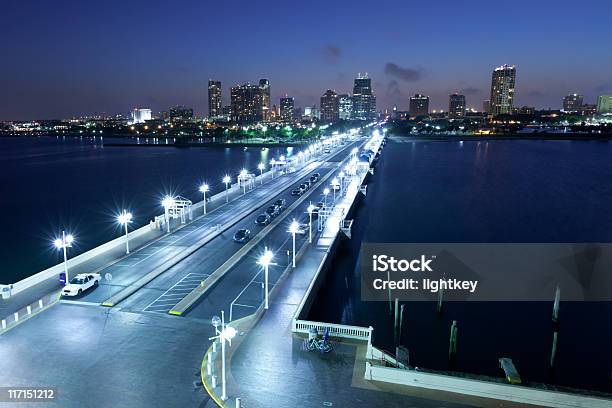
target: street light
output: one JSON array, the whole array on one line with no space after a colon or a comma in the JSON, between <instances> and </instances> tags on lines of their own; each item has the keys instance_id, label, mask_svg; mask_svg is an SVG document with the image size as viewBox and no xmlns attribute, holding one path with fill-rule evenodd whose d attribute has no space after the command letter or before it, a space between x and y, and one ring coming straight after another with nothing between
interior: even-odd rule
<instances>
[{"instance_id":1,"label":"street light","mask_svg":"<svg viewBox=\"0 0 612 408\"><path fill-rule=\"evenodd\" d=\"M271 177L273 180L274 176L274 171L276 163L276 161L274 158L270 160L271 168Z\"/></svg>"},{"instance_id":2,"label":"street light","mask_svg":"<svg viewBox=\"0 0 612 408\"><path fill-rule=\"evenodd\" d=\"M123 225L125 229L126 247L126 254L129 254L129 242L128 229L128 225L132 220L132 214L126 211L127 210L122 210L124 211L117 217L119 224Z\"/></svg>"},{"instance_id":3,"label":"street light","mask_svg":"<svg viewBox=\"0 0 612 408\"><path fill-rule=\"evenodd\" d=\"M263 183L263 170L265 169L265 165L262 161L260 164L259 162L258 168L260 171L260 179L262 185Z\"/></svg>"},{"instance_id":4,"label":"street light","mask_svg":"<svg viewBox=\"0 0 612 408\"><path fill-rule=\"evenodd\" d=\"M326 203L327 195L328 195L330 191L329 188L325 188L323 192L324 196L324 206L327 207Z\"/></svg>"},{"instance_id":5,"label":"street light","mask_svg":"<svg viewBox=\"0 0 612 408\"><path fill-rule=\"evenodd\" d=\"M215 334L217 335L208 339L211 340L219 339L221 343L222 357L222 394L221 399L226 400L228 399L226 391L226 376L225 349L225 342L227 341L231 347L231 341L237 333L236 329L228 325L226 326L224 319L224 312L222 309L221 314L221 318L214 316L211 321L215 329ZM221 330L217 329L220 324L221 326Z\"/></svg>"},{"instance_id":6,"label":"street light","mask_svg":"<svg viewBox=\"0 0 612 408\"><path fill-rule=\"evenodd\" d=\"M338 182L337 178L334 178L331 183L333 191L334 201L335 203L336 197L336 191L338 187L339 182Z\"/></svg>"},{"instance_id":7,"label":"street light","mask_svg":"<svg viewBox=\"0 0 612 408\"><path fill-rule=\"evenodd\" d=\"M203 213L205 216L207 212L206 205L206 192L210 191L209 190L209 188L208 184L203 183L199 188L199 191L203 193Z\"/></svg>"},{"instance_id":8,"label":"street light","mask_svg":"<svg viewBox=\"0 0 612 408\"><path fill-rule=\"evenodd\" d=\"M294 269L296 266L296 234L299 230L299 224L294 220L291 224L289 230L289 231L292 235L293 244L292 261L292 265Z\"/></svg>"},{"instance_id":9,"label":"street light","mask_svg":"<svg viewBox=\"0 0 612 408\"><path fill-rule=\"evenodd\" d=\"M265 292L265 301L264 306L266 310L269 308L269 288L268 290L269 282L269 267L272 263L271 262L273 258L273 253L266 248L263 255L260 258L258 263L264 267Z\"/></svg>"},{"instance_id":10,"label":"street light","mask_svg":"<svg viewBox=\"0 0 612 408\"><path fill-rule=\"evenodd\" d=\"M312 216L313 212L316 207L311 203L307 209L309 216L309 243L312 243L312 230L311 226L312 222Z\"/></svg>"},{"instance_id":11,"label":"street light","mask_svg":"<svg viewBox=\"0 0 612 408\"><path fill-rule=\"evenodd\" d=\"M66 235L65 231L62 231L62 238L57 238L54 242L54 246L59 250L63 250L64 263L65 283L68 284L69 282L67 262L67 248L71 248L74 241L74 237L70 234Z\"/></svg>"},{"instance_id":12,"label":"street light","mask_svg":"<svg viewBox=\"0 0 612 408\"><path fill-rule=\"evenodd\" d=\"M345 174L342 170L339 174L340 180L340 185L341 195L343 191L344 180Z\"/></svg>"},{"instance_id":13,"label":"street light","mask_svg":"<svg viewBox=\"0 0 612 408\"><path fill-rule=\"evenodd\" d=\"M231 178L229 175L225 175L222 180L222 181L225 185L226 199L226 203L229 202L228 193L228 186L230 182L231 184Z\"/></svg>"},{"instance_id":14,"label":"street light","mask_svg":"<svg viewBox=\"0 0 612 408\"><path fill-rule=\"evenodd\" d=\"M165 211L165 216L167 227L167 232L170 233L170 223L169 212L169 208L175 205L175 201L173 197L169 196L166 196L162 201L162 206L164 207Z\"/></svg>"}]
</instances>

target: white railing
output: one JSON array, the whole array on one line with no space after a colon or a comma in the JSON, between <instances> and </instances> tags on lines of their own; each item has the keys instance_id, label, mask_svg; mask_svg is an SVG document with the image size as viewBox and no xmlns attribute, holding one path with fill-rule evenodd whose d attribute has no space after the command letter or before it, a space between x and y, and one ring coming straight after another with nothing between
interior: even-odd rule
<instances>
[{"instance_id":1,"label":"white railing","mask_svg":"<svg viewBox=\"0 0 612 408\"><path fill-rule=\"evenodd\" d=\"M0 335L18 324L28 319L43 310L58 302L60 293L58 292L54 292L44 296L37 301L28 305L4 318L0 322Z\"/></svg>"},{"instance_id":2,"label":"white railing","mask_svg":"<svg viewBox=\"0 0 612 408\"><path fill-rule=\"evenodd\" d=\"M310 329L315 328L321 335L328 328L330 336L335 337L367 341L370 342L373 328L371 327L364 327L327 323L293 319L292 330L295 333L309 334Z\"/></svg>"}]
</instances>

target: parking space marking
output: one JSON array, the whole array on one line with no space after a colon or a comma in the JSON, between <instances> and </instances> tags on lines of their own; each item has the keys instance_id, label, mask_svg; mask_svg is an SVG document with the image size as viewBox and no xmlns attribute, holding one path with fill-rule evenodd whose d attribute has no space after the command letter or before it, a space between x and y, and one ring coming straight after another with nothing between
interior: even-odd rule
<instances>
[{"instance_id":1,"label":"parking space marking","mask_svg":"<svg viewBox=\"0 0 612 408\"><path fill-rule=\"evenodd\" d=\"M162 312L167 312L181 299L199 285L204 280L210 275L206 274L201 274L189 273L182 278L152 302L143 309L143 311Z\"/></svg>"}]
</instances>

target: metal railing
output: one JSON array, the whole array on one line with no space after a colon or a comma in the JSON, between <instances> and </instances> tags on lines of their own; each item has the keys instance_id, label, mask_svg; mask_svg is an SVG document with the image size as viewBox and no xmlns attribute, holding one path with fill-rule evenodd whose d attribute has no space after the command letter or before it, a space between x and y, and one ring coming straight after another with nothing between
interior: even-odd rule
<instances>
[{"instance_id":1,"label":"metal railing","mask_svg":"<svg viewBox=\"0 0 612 408\"><path fill-rule=\"evenodd\" d=\"M316 328L321 335L328 328L330 336L334 337L351 339L367 341L371 341L372 327L366 327L337 324L300 320L294 319L292 323L292 331L295 333L301 333L308 334L311 328Z\"/></svg>"}]
</instances>

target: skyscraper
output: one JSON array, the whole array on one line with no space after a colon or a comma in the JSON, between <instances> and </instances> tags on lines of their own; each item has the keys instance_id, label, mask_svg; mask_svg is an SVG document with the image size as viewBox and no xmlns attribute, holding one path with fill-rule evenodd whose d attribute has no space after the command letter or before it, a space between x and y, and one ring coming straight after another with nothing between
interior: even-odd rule
<instances>
[{"instance_id":1,"label":"skyscraper","mask_svg":"<svg viewBox=\"0 0 612 408\"><path fill-rule=\"evenodd\" d=\"M376 98L373 94L371 84L371 80L367 74L358 74L357 78L354 81L353 97L352 116L353 119L362 120L368 120L376 117Z\"/></svg>"},{"instance_id":2,"label":"skyscraper","mask_svg":"<svg viewBox=\"0 0 612 408\"><path fill-rule=\"evenodd\" d=\"M571 94L563 97L563 111L570 113L575 113L580 111L583 104L583 96L576 94Z\"/></svg>"},{"instance_id":3,"label":"skyscraper","mask_svg":"<svg viewBox=\"0 0 612 408\"><path fill-rule=\"evenodd\" d=\"M449 118L462 118L465 116L466 104L466 100L465 95L457 94L456 93L449 96Z\"/></svg>"},{"instance_id":4,"label":"skyscraper","mask_svg":"<svg viewBox=\"0 0 612 408\"><path fill-rule=\"evenodd\" d=\"M263 91L261 86L248 84L246 84L235 86L231 88L231 120L236 123L243 124L258 122L263 120Z\"/></svg>"},{"instance_id":5,"label":"skyscraper","mask_svg":"<svg viewBox=\"0 0 612 408\"><path fill-rule=\"evenodd\" d=\"M293 116L294 106L294 99L295 98L286 96L287 97L284 97L280 98L280 116L283 121L291 121Z\"/></svg>"},{"instance_id":6,"label":"skyscraper","mask_svg":"<svg viewBox=\"0 0 612 408\"><path fill-rule=\"evenodd\" d=\"M612 114L612 95L602 95L598 97L597 104L597 113L600 114Z\"/></svg>"},{"instance_id":7,"label":"skyscraper","mask_svg":"<svg viewBox=\"0 0 612 408\"><path fill-rule=\"evenodd\" d=\"M321 120L324 122L334 122L338 121L339 117L339 103L338 96L335 91L328 89L323 95L320 100L321 112Z\"/></svg>"},{"instance_id":8,"label":"skyscraper","mask_svg":"<svg viewBox=\"0 0 612 408\"><path fill-rule=\"evenodd\" d=\"M352 115L353 107L353 99L350 95L346 94L342 94L338 96L339 106L339 119L343 120L347 120L351 119Z\"/></svg>"},{"instance_id":9,"label":"skyscraper","mask_svg":"<svg viewBox=\"0 0 612 408\"><path fill-rule=\"evenodd\" d=\"M208 80L208 98L209 118L215 118L219 117L222 113L222 104L221 81Z\"/></svg>"},{"instance_id":10,"label":"skyscraper","mask_svg":"<svg viewBox=\"0 0 612 408\"><path fill-rule=\"evenodd\" d=\"M259 86L261 90L262 94L262 116L263 120L269 120L270 114L270 85L268 79L259 79Z\"/></svg>"},{"instance_id":11,"label":"skyscraper","mask_svg":"<svg viewBox=\"0 0 612 408\"><path fill-rule=\"evenodd\" d=\"M153 119L152 118L152 116L151 109L145 108L134 108L132 111L132 118L131 123L134 124L145 123L145 121Z\"/></svg>"},{"instance_id":12,"label":"skyscraper","mask_svg":"<svg viewBox=\"0 0 612 408\"><path fill-rule=\"evenodd\" d=\"M429 111L429 97L421 94L416 94L410 98L409 108L409 112L412 117L423 116L428 115Z\"/></svg>"},{"instance_id":13,"label":"skyscraper","mask_svg":"<svg viewBox=\"0 0 612 408\"><path fill-rule=\"evenodd\" d=\"M491 104L490 113L493 117L502 114L511 114L513 109L513 103L515 90L516 72L515 66L504 65L494 69L492 74L491 95L490 101Z\"/></svg>"}]
</instances>

